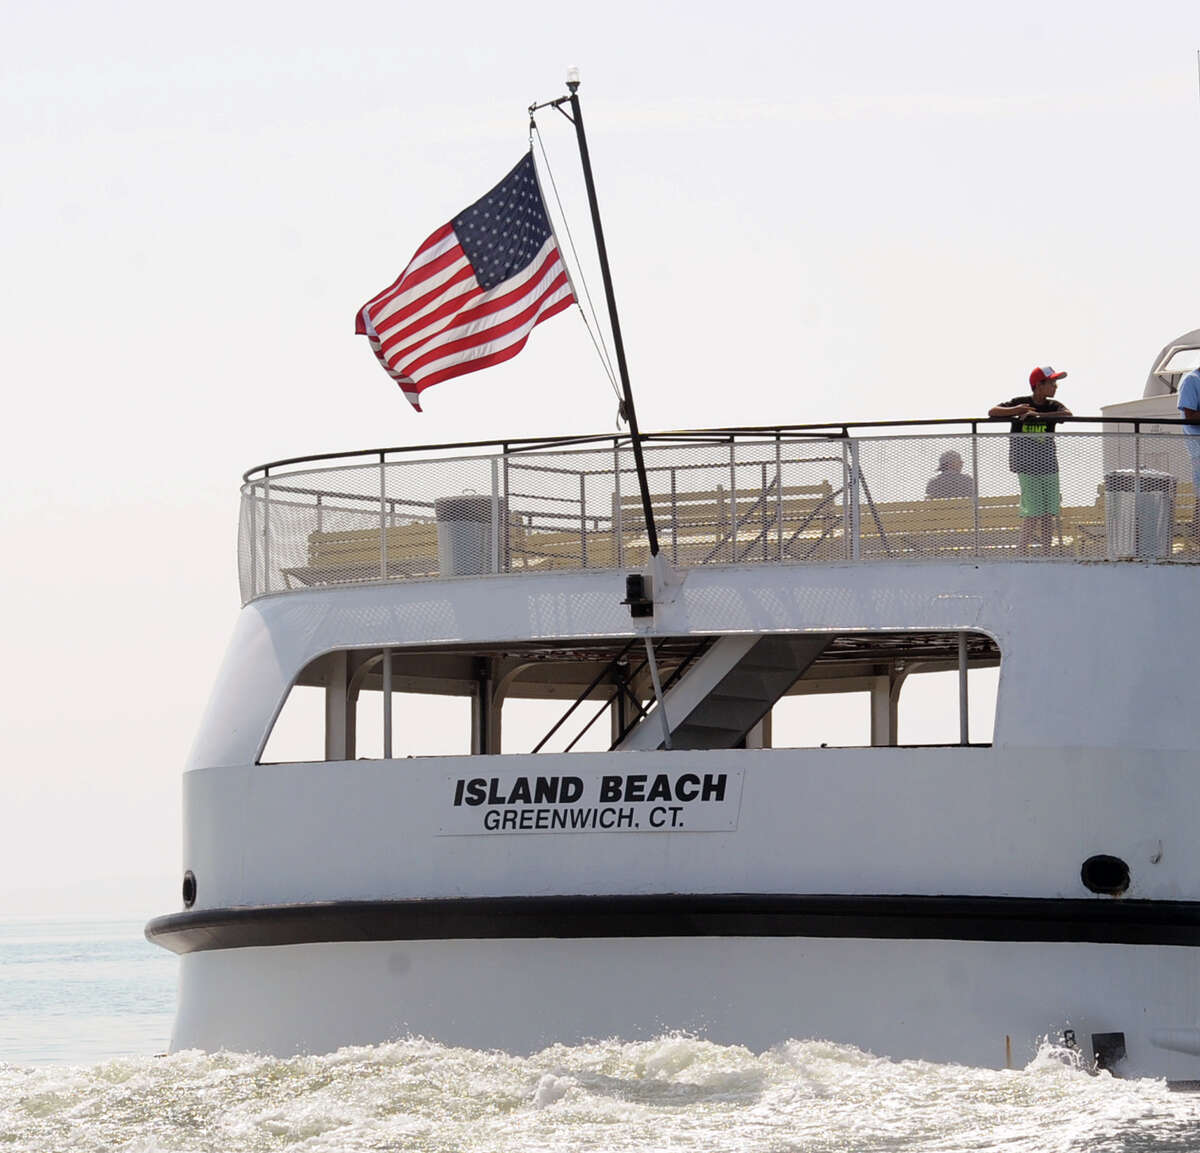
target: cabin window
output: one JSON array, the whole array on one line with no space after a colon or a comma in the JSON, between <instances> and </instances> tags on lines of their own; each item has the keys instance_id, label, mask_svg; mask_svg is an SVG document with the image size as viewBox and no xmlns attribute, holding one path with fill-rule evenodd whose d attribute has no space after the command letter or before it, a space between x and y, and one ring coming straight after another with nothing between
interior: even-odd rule
<instances>
[{"instance_id":1,"label":"cabin window","mask_svg":"<svg viewBox=\"0 0 1200 1153\"><path fill-rule=\"evenodd\" d=\"M302 763L325 760L324 715L325 690L311 685L298 684L293 686L276 720L260 759L260 763Z\"/></svg>"},{"instance_id":2,"label":"cabin window","mask_svg":"<svg viewBox=\"0 0 1200 1153\"><path fill-rule=\"evenodd\" d=\"M783 748L991 744L1001 656L993 640L982 634L932 631L901 633L781 634L759 637L669 637L656 640L653 671L642 642L623 638L552 645L534 642L484 649L368 649L325 653L300 673L270 734L260 760L268 763L473 754L595 752L618 748L653 749L662 744L662 722L655 705L652 671L667 694L672 749ZM966 682L965 728L961 693Z\"/></svg>"},{"instance_id":3,"label":"cabin window","mask_svg":"<svg viewBox=\"0 0 1200 1153\"><path fill-rule=\"evenodd\" d=\"M959 687L957 671L942 671L906 678L900 690L896 706L894 741L885 740L878 710L881 704L868 691L826 692L791 695L781 700L772 711L772 747L858 747L890 743L905 746L955 745L960 743ZM975 746L992 744L998 681L997 668L968 670L968 743Z\"/></svg>"},{"instance_id":4,"label":"cabin window","mask_svg":"<svg viewBox=\"0 0 1200 1153\"><path fill-rule=\"evenodd\" d=\"M578 723L573 724L569 721L555 727L566 711L561 700L544 700L509 698L503 704L504 720L501 743L503 753L529 753L544 739L540 752L594 752L607 751L612 743L611 722L607 714L609 710L594 702L585 702L579 711Z\"/></svg>"}]
</instances>

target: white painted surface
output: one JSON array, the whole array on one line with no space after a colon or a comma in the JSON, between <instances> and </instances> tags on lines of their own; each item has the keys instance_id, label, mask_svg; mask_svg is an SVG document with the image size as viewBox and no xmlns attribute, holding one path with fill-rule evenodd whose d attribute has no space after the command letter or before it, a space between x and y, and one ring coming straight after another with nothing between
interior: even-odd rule
<instances>
[{"instance_id":1,"label":"white painted surface","mask_svg":"<svg viewBox=\"0 0 1200 1153\"><path fill-rule=\"evenodd\" d=\"M1198 976L1194 950L1172 947L875 940L695 938L579 941L552 940L320 944L193 953L182 958L179 1011L171 1048L235 1049L277 1053L316 1052L412 1034L479 1049L500 1048L521 1053L595 1037L647 1038L676 1028L759 1051L789 1038L834 1038L882 1054L1002 1068L1007 1034L1018 1068L1031 1058L1041 1037L1071 1028L1086 1049L1094 1032L1125 1032L1128 1055L1120 1073L1186 1079L1200 1078L1200 1058L1152 1045L1150 1031L1197 1020Z\"/></svg>"},{"instance_id":2,"label":"white painted surface","mask_svg":"<svg viewBox=\"0 0 1200 1153\"><path fill-rule=\"evenodd\" d=\"M623 574L595 573L417 583L267 598L244 608L185 777L185 865L198 876L198 908L320 900L592 893L721 892L1089 897L1078 874L1085 857L1106 852L1130 863L1130 898L1200 900L1200 850L1193 832L1200 803L1195 727L1195 574L1186 567L1148 564L912 565L693 569L651 623L655 632L675 635L799 630L974 629L996 636L1003 656L993 749L748 750L411 759L254 766L290 682L312 657L340 648L637 635L623 606ZM959 942L693 938L656 940L352 943L201 952L184 957L175 1047L319 1050L411 1032L469 1045L523 1050L604 1033L636 1037L680 1027L759 1048L791 1036L826 1036L894 1055L999 1065L1007 1033L1019 1062L1041 1035L1072 1027L1085 1045L1091 1032L1126 1032L1130 1072L1200 1078L1196 1056L1149 1040L1188 1039L1200 1020L1198 951L1173 947ZM458 778L571 773L592 781L603 775L682 771L743 773L735 827L709 832L588 832L439 836Z\"/></svg>"},{"instance_id":3,"label":"white painted surface","mask_svg":"<svg viewBox=\"0 0 1200 1153\"><path fill-rule=\"evenodd\" d=\"M1089 897L1079 877L1083 860L1099 852L1119 856L1131 866L1130 898L1200 899L1200 847L1194 828L1200 805L1200 776L1193 754L1146 753L1134 764L1127 753L1099 749L1008 750L952 747L568 754L346 762L195 770L185 775L185 866L198 878L197 908L315 900L584 893L733 892ZM744 771L736 829L726 832L659 832L515 833L470 837L437 835L452 814L456 777L575 774L592 783L605 773L718 773L735 768Z\"/></svg>"},{"instance_id":4,"label":"white painted surface","mask_svg":"<svg viewBox=\"0 0 1200 1153\"><path fill-rule=\"evenodd\" d=\"M1195 610L1196 573L1190 566L1128 562L959 565L912 563L813 566L736 566L688 570L673 601L662 605L651 623L654 633L676 635L774 631L892 629L973 629L996 637L1003 657L994 739L997 746L1195 749L1194 690L1200 627ZM189 768L241 764L256 760L290 683L309 660L327 651L343 648L639 635L623 605L623 573L606 572L401 583L385 586L297 593L257 601L243 609L189 760Z\"/></svg>"}]
</instances>

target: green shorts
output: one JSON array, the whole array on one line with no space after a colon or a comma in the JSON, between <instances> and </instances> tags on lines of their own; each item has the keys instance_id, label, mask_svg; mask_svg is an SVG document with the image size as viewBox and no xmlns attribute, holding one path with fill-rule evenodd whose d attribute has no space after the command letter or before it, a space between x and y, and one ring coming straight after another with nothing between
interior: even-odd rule
<instances>
[{"instance_id":1,"label":"green shorts","mask_svg":"<svg viewBox=\"0 0 1200 1153\"><path fill-rule=\"evenodd\" d=\"M1060 510L1061 499L1060 494L1059 477L1057 473L1049 474L1018 474L1020 486L1020 516L1027 517L1058 516Z\"/></svg>"}]
</instances>

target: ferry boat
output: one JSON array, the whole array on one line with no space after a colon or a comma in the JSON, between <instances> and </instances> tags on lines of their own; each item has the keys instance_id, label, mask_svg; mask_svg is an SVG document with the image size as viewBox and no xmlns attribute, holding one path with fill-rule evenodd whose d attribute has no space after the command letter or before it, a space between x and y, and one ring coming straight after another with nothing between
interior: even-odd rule
<instances>
[{"instance_id":1,"label":"ferry boat","mask_svg":"<svg viewBox=\"0 0 1200 1153\"><path fill-rule=\"evenodd\" d=\"M243 607L184 775L182 908L150 921L146 936L182 957L173 1048L295 1054L418 1035L449 1044L522 1052L599 1037L645 1038L676 1030L761 1050L790 1038L827 1038L885 1055L998 1067L1024 1065L1048 1037L1117 1075L1200 1082L1200 879L1195 498L1184 440L1161 412L1150 430L1135 418L1062 422L1054 436L1063 498L1051 541L1023 552L1007 423L976 421L684 431L641 438L660 550L653 558L627 436L388 449L274 462L244 476L238 554ZM937 672L948 686L949 743L905 742L905 687ZM824 747L813 716L844 692L860 692L868 720L860 747ZM299 700L316 701L314 748L273 758L273 732ZM409 755L440 719L458 698L461 754ZM968 496L930 498L926 487L950 453L971 480ZM505 720L506 708L534 700L555 714L545 733ZM994 730L970 732L970 696L995 694ZM807 727L781 720L807 699Z\"/></svg>"}]
</instances>

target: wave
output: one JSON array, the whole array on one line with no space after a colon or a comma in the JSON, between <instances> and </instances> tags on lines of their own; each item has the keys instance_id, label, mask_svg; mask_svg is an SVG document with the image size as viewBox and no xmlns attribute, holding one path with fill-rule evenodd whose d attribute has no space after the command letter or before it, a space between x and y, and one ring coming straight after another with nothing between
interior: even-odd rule
<instances>
[{"instance_id":1,"label":"wave","mask_svg":"<svg viewBox=\"0 0 1200 1153\"><path fill-rule=\"evenodd\" d=\"M5 1150L118 1149L128 1153L222 1151L487 1150L491 1153L536 1153L550 1149L765 1151L969 1150L1150 1151L1195 1148L1200 1098L1171 1092L1161 1081L1124 1081L1082 1070L1074 1054L1046 1044L1023 1070L995 1071L916 1061L891 1061L839 1043L793 1040L760 1053L678 1034L634 1044L611 1040L576 1046L554 1046L530 1057L446 1047L417 1038L284 1060L244 1054L184 1052L157 1058L118 1059L91 1065L47 1067L0 1065L0 1132Z\"/></svg>"}]
</instances>

